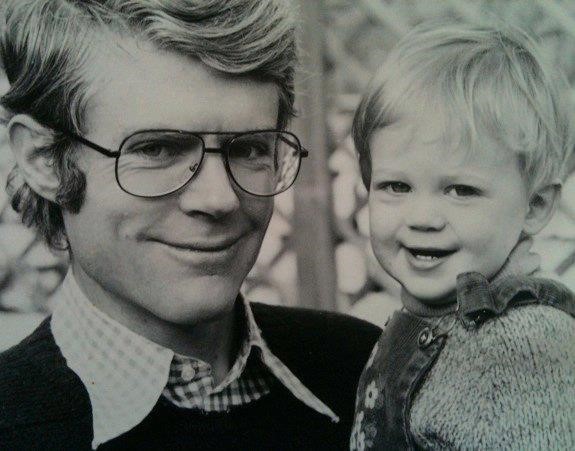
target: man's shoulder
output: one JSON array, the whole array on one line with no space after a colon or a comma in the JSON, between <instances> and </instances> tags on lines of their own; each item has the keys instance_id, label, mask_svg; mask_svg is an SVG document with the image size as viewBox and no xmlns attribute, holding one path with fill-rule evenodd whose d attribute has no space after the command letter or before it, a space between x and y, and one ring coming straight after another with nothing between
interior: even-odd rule
<instances>
[{"instance_id":1,"label":"man's shoulder","mask_svg":"<svg viewBox=\"0 0 575 451\"><path fill-rule=\"evenodd\" d=\"M381 329L371 323L340 313L297 307L275 306L253 303L252 307L257 324L262 330L262 334L272 351L289 362L290 369L309 366L310 362L319 370L323 369L327 371L334 367L345 367L353 374L365 364L370 352L381 333Z\"/></svg>"},{"instance_id":2,"label":"man's shoulder","mask_svg":"<svg viewBox=\"0 0 575 451\"><path fill-rule=\"evenodd\" d=\"M303 339L314 338L318 341L328 344L341 341L352 347L364 344L372 345L382 332L380 328L363 320L342 313L299 307L293 307L250 303L258 324L266 333L289 333L292 338L298 337Z\"/></svg>"},{"instance_id":3,"label":"man's shoulder","mask_svg":"<svg viewBox=\"0 0 575 451\"><path fill-rule=\"evenodd\" d=\"M251 304L258 325L262 331L262 335L271 350L302 382L314 394L332 408L346 426L352 422L356 390L360 375L381 332L378 327L364 321L339 313L292 307L272 306L261 304Z\"/></svg>"},{"instance_id":4,"label":"man's shoulder","mask_svg":"<svg viewBox=\"0 0 575 451\"><path fill-rule=\"evenodd\" d=\"M54 421L61 421L74 416L85 415L87 406L89 414L89 400L86 392L78 378L68 367L54 340L50 327L49 319L46 319L35 331L18 344L0 354L0 430L15 428L24 428L32 424L45 424Z\"/></svg>"},{"instance_id":5,"label":"man's shoulder","mask_svg":"<svg viewBox=\"0 0 575 451\"><path fill-rule=\"evenodd\" d=\"M29 335L19 343L0 353L0 396L5 396L7 391L13 391L30 380L32 380L42 373L42 367L41 362L47 353L51 353L53 340L49 325L49 320L46 319Z\"/></svg>"}]
</instances>

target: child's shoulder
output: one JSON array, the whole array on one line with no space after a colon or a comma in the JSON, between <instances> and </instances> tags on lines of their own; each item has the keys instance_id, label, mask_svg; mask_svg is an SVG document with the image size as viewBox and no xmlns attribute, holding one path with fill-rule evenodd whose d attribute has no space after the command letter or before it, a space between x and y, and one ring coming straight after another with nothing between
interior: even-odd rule
<instances>
[{"instance_id":1,"label":"child's shoulder","mask_svg":"<svg viewBox=\"0 0 575 451\"><path fill-rule=\"evenodd\" d=\"M535 303L516 307L509 308L505 313L486 322L472 332L465 330L458 333L469 335L479 341L478 347L485 351L486 346L493 347L500 351L517 352L521 344L535 351L535 349L548 349L554 346L558 348L571 348L575 338L575 318L567 312L554 306L540 303Z\"/></svg>"},{"instance_id":2,"label":"child's shoulder","mask_svg":"<svg viewBox=\"0 0 575 451\"><path fill-rule=\"evenodd\" d=\"M464 294L461 305L464 312L459 312L462 317L468 312L472 312L479 307L488 314L477 323L462 321L465 326L453 331L454 335L459 335L462 342L476 341L477 347L484 352L488 351L487 347L492 347L505 354L508 347L510 352L517 352L519 344L535 349L552 346L554 341L558 349L565 347L568 343L572 343L575 336L575 296L572 291L559 281L547 278L530 276L509 276L495 284L490 284L486 294L483 287L477 290L482 297L489 296L489 301L473 299L476 295ZM473 298L467 301L465 297Z\"/></svg>"},{"instance_id":3,"label":"child's shoulder","mask_svg":"<svg viewBox=\"0 0 575 451\"><path fill-rule=\"evenodd\" d=\"M490 324L497 329L508 326L506 318L510 315L515 321L544 322L554 316L553 310L559 311L559 316L565 315L575 317L575 296L571 290L562 283L556 280L540 277L517 275L509 276L491 283L479 273L468 273L458 278L458 291L457 295L459 307L458 315L465 326L469 329L485 328ZM539 308L549 309L549 315L539 316Z\"/></svg>"},{"instance_id":4,"label":"child's shoulder","mask_svg":"<svg viewBox=\"0 0 575 451\"><path fill-rule=\"evenodd\" d=\"M571 289L560 280L558 276L554 274L538 272L532 275L514 275L508 276L499 281L495 289L499 291L506 290L513 293L517 292L526 291L530 293L533 297L539 301L552 301L558 298L564 298L571 302L575 302L575 295ZM501 294L509 296L508 292Z\"/></svg>"},{"instance_id":5,"label":"child's shoulder","mask_svg":"<svg viewBox=\"0 0 575 451\"><path fill-rule=\"evenodd\" d=\"M569 443L565 449L575 445L575 434L570 412L575 408L575 354L572 347L575 342L575 319L564 311L548 305L532 304L509 309L503 314L484 322L479 328L467 329L459 321L452 330L443 350L422 386L412 410L412 430L422 443L436 444L431 437L440 437L463 448L465 444L483 442L486 448L505 448L511 444L500 441L505 437L515 437L517 449L545 448L544 443ZM441 416L433 418L433 412L442 412Z\"/></svg>"},{"instance_id":6,"label":"child's shoulder","mask_svg":"<svg viewBox=\"0 0 575 451\"><path fill-rule=\"evenodd\" d=\"M496 400L497 405L504 403L526 402L525 396L535 390L542 390L550 396L543 404L560 405L560 389L570 390L575 396L574 387L565 387L565 382L575 378L575 354L572 347L575 342L575 319L573 315L575 299L572 292L557 281L535 277L512 277L495 287L489 287L494 304L485 306L501 309L496 315L489 316L471 327L458 320L449 332L444 348L429 375L423 392L441 393L449 399L460 396L456 403L484 404ZM571 407L575 408L574 400L569 402ZM433 395L433 402L438 401Z\"/></svg>"},{"instance_id":7,"label":"child's shoulder","mask_svg":"<svg viewBox=\"0 0 575 451\"><path fill-rule=\"evenodd\" d=\"M557 299L561 306L555 305L548 299L544 302L537 301L523 304L510 303L504 311L471 327L460 320L454 321L438 363L447 363L461 368L470 365L476 368L483 366L501 365L519 375L525 371L534 371L544 362L560 364L569 362L575 371L575 354L572 350L575 339L575 317L572 312L574 300L572 294L570 298Z\"/></svg>"}]
</instances>

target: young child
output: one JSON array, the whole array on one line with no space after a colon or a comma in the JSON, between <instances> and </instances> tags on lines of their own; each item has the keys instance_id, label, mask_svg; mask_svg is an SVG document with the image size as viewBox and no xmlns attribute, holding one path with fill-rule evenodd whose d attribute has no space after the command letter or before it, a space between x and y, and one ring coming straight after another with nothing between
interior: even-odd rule
<instances>
[{"instance_id":1,"label":"young child","mask_svg":"<svg viewBox=\"0 0 575 451\"><path fill-rule=\"evenodd\" d=\"M401 284L403 309L391 317L363 372L358 391L350 449L575 449L575 303L573 294L560 283L532 276L537 267L529 251L530 237L542 229L553 214L573 150L573 113L565 100L569 90L543 64L530 38L520 31L451 23L419 26L394 49L372 81L355 115L353 131L364 182L369 191L370 231L373 250L382 267Z\"/></svg>"}]
</instances>

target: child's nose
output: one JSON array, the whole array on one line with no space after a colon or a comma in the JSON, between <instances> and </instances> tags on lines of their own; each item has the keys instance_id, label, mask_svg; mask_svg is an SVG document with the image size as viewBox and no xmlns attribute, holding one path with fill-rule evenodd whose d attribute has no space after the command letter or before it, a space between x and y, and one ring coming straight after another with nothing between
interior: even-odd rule
<instances>
[{"instance_id":1,"label":"child's nose","mask_svg":"<svg viewBox=\"0 0 575 451\"><path fill-rule=\"evenodd\" d=\"M442 231L446 224L445 219L440 207L436 202L432 202L429 197L426 196L411 203L410 207L406 215L406 225L412 230L428 232L437 231Z\"/></svg>"}]
</instances>

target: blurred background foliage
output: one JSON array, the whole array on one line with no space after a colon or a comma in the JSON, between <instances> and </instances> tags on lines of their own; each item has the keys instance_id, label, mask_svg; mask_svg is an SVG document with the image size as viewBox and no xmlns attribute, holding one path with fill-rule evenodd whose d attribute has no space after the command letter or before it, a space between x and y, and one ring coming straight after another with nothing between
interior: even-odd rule
<instances>
[{"instance_id":1,"label":"blurred background foliage","mask_svg":"<svg viewBox=\"0 0 575 451\"><path fill-rule=\"evenodd\" d=\"M295 188L279 196L276 201L276 210L257 263L245 283L244 290L250 300L291 305L305 305L349 312L379 324L398 306L396 284L377 265L368 245L368 226L365 190L360 180L350 135L353 112L371 74L388 52L406 32L423 20L448 17L468 21L501 21L516 24L536 36L553 64L566 73L572 90L564 95L575 96L575 1L551 0L299 0L298 5L301 13L303 62L298 91L300 116L293 126L311 152L311 158L307 159ZM8 196L2 191L0 195L0 311L9 312L49 312L51 295L58 286L67 268L67 255L49 252L33 232L22 226L9 204ZM559 211L550 225L537 237L534 248L543 257L543 269L575 290L575 181L572 176L566 186ZM3 130L0 137L0 175L4 182L13 164Z\"/></svg>"}]
</instances>

